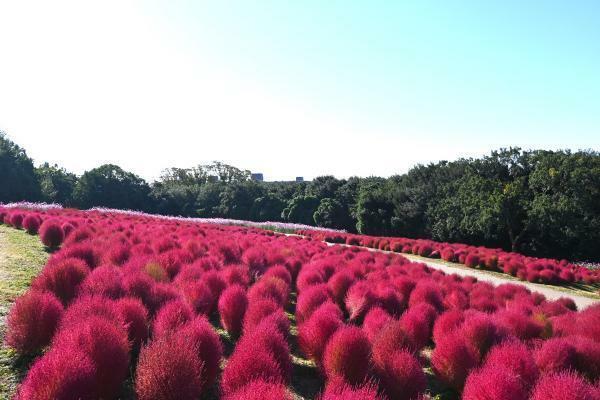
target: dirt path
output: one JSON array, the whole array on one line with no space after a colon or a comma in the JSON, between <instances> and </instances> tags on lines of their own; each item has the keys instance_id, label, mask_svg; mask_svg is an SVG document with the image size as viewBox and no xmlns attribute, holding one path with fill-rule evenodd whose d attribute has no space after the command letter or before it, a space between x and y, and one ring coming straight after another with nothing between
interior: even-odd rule
<instances>
[{"instance_id":1,"label":"dirt path","mask_svg":"<svg viewBox=\"0 0 600 400\"><path fill-rule=\"evenodd\" d=\"M524 286L531 290L543 294L548 300L555 300L562 297L567 297L573 299L580 311L585 308L595 304L600 303L600 299L589 296L586 296L573 293L571 290L552 286L526 282L515 279L502 278L496 275L492 275L486 272L471 269L456 267L423 259L423 258L402 254L407 258L413 261L425 263L430 267L444 272L448 274L456 274L462 276L469 276L474 277L481 281L489 282L496 286L507 283L515 284Z\"/></svg>"},{"instance_id":2,"label":"dirt path","mask_svg":"<svg viewBox=\"0 0 600 400\"><path fill-rule=\"evenodd\" d=\"M399 254L407 258L411 261L425 263L430 267L444 272L448 274L456 274L462 276L469 276L474 277L481 281L485 281L497 286L503 284L510 283L524 286L531 290L543 294L548 300L555 300L562 297L567 297L573 299L580 311L592 305L600 303L600 297L595 294L578 291L569 288L525 282L504 274L487 271L482 271L459 265L454 266L449 263L438 262L422 257L376 249L359 246L354 246L342 244L337 244L346 247L360 247L365 249L371 251L395 254ZM332 246L336 244L325 242L328 245Z\"/></svg>"}]
</instances>

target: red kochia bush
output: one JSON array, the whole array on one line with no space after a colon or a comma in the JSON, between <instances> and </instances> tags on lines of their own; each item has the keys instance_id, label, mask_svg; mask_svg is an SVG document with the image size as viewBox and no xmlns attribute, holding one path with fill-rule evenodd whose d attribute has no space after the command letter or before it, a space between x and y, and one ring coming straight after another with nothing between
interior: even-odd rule
<instances>
[{"instance_id":1,"label":"red kochia bush","mask_svg":"<svg viewBox=\"0 0 600 400\"><path fill-rule=\"evenodd\" d=\"M363 331L359 328L351 326L345 326L338 329L329 340L325 349L323 363L325 372L328 378L340 377L352 384L359 384L366 380L370 365L371 347L369 340Z\"/></svg>"},{"instance_id":2,"label":"red kochia bush","mask_svg":"<svg viewBox=\"0 0 600 400\"><path fill-rule=\"evenodd\" d=\"M528 389L534 384L538 377L539 372L532 355L528 348L523 343L516 341L512 341L503 343L492 348L487 357L485 364L485 368L498 369L504 368L512 372L522 382L524 387Z\"/></svg>"},{"instance_id":3,"label":"red kochia bush","mask_svg":"<svg viewBox=\"0 0 600 400\"><path fill-rule=\"evenodd\" d=\"M314 361L317 365L322 366L322 356L326 345L329 339L335 332L339 328L343 325L340 315L331 309L326 303L317 309L306 322L299 326L298 331L298 339L300 347L306 356Z\"/></svg>"},{"instance_id":4,"label":"red kochia bush","mask_svg":"<svg viewBox=\"0 0 600 400\"><path fill-rule=\"evenodd\" d=\"M203 389L212 386L215 382L219 369L220 363L223 353L222 345L218 335L205 317L198 317L184 326L173 335L178 339L184 340L193 344L197 355L202 364L202 374L203 378L202 385Z\"/></svg>"},{"instance_id":5,"label":"red kochia bush","mask_svg":"<svg viewBox=\"0 0 600 400\"><path fill-rule=\"evenodd\" d=\"M381 331L384 326L392 320L392 316L386 311L379 307L373 307L366 315L363 322L362 328L365 332L370 341L373 342L376 337Z\"/></svg>"},{"instance_id":6,"label":"red kochia bush","mask_svg":"<svg viewBox=\"0 0 600 400\"><path fill-rule=\"evenodd\" d=\"M180 300L175 300L168 303L161 308L157 314L153 326L153 331L154 337L161 337L172 332L177 330L188 322L192 320L193 316L192 310L188 304Z\"/></svg>"},{"instance_id":7,"label":"red kochia bush","mask_svg":"<svg viewBox=\"0 0 600 400\"><path fill-rule=\"evenodd\" d=\"M95 375L95 367L89 356L79 349L71 349L66 353L60 349L50 351L36 361L30 369L24 381L18 389L15 400L70 400L74 399L87 400L97 399Z\"/></svg>"},{"instance_id":8,"label":"red kochia bush","mask_svg":"<svg viewBox=\"0 0 600 400\"><path fill-rule=\"evenodd\" d=\"M562 338L551 338L550 340L544 341L540 347L534 351L534 355L535 361L540 371L544 373L549 373L572 369L575 367L577 354L575 349L568 339Z\"/></svg>"},{"instance_id":9,"label":"red kochia bush","mask_svg":"<svg viewBox=\"0 0 600 400\"><path fill-rule=\"evenodd\" d=\"M139 400L195 400L202 394L202 364L196 353L193 343L185 340L176 340L166 337L151 342L148 346L142 348L138 363L135 381L135 392Z\"/></svg>"},{"instance_id":10,"label":"red kochia bush","mask_svg":"<svg viewBox=\"0 0 600 400\"><path fill-rule=\"evenodd\" d=\"M23 226L25 229L29 234L37 234L41 223L39 217L35 215L29 214L23 220Z\"/></svg>"},{"instance_id":11,"label":"red kochia bush","mask_svg":"<svg viewBox=\"0 0 600 400\"><path fill-rule=\"evenodd\" d=\"M334 299L338 304L342 305L348 290L354 282L354 278L349 272L341 271L336 273L331 277L327 283L329 289Z\"/></svg>"},{"instance_id":12,"label":"red kochia bush","mask_svg":"<svg viewBox=\"0 0 600 400\"><path fill-rule=\"evenodd\" d=\"M106 266L101 266L95 269L88 275L79 288L80 295L99 295L115 299L123 296L125 291L122 284L123 274L117 267L108 265Z\"/></svg>"},{"instance_id":13,"label":"red kochia bush","mask_svg":"<svg viewBox=\"0 0 600 400\"><path fill-rule=\"evenodd\" d=\"M379 396L378 394L376 385L369 383L365 383L358 386L353 386L348 384L341 378L334 378L328 382L328 383L323 394L317 398L320 400L384 400L384 398Z\"/></svg>"},{"instance_id":14,"label":"red kochia bush","mask_svg":"<svg viewBox=\"0 0 600 400\"><path fill-rule=\"evenodd\" d=\"M266 351L274 357L278 364L278 369L286 380L291 379L292 365L288 344L284 336L278 331L275 325L263 322L247 334L246 334L238 341L237 346L250 348L255 350Z\"/></svg>"},{"instance_id":15,"label":"red kochia bush","mask_svg":"<svg viewBox=\"0 0 600 400\"><path fill-rule=\"evenodd\" d=\"M39 230L40 238L43 244L50 248L55 248L59 247L62 243L64 239L64 233L59 223L55 221L51 220L45 220L42 224Z\"/></svg>"},{"instance_id":16,"label":"red kochia bush","mask_svg":"<svg viewBox=\"0 0 600 400\"><path fill-rule=\"evenodd\" d=\"M250 383L256 380L262 380L270 382L284 384L285 380L282 373L279 369L279 365L271 353L265 349L254 349L248 346L237 346L230 358L223 372L221 382L222 391L225 396L231 395Z\"/></svg>"},{"instance_id":17,"label":"red kochia bush","mask_svg":"<svg viewBox=\"0 0 600 400\"><path fill-rule=\"evenodd\" d=\"M462 338L455 334L443 337L439 340L434 349L431 360L433 370L438 378L446 384L458 390L462 389L467 376L472 369L477 366L478 358L470 346Z\"/></svg>"},{"instance_id":18,"label":"red kochia bush","mask_svg":"<svg viewBox=\"0 0 600 400\"><path fill-rule=\"evenodd\" d=\"M118 300L115 304L115 308L121 317L127 328L128 336L130 342L134 348L138 348L148 339L149 333L148 312L141 301L138 299L130 297L126 297Z\"/></svg>"},{"instance_id":19,"label":"red kochia bush","mask_svg":"<svg viewBox=\"0 0 600 400\"><path fill-rule=\"evenodd\" d=\"M394 352L398 350L407 349L412 352L416 352L418 350L414 343L413 344L399 321L393 320L382 328L380 333L375 338L373 342L372 352L375 365L380 368L384 368L387 362L387 358Z\"/></svg>"},{"instance_id":20,"label":"red kochia bush","mask_svg":"<svg viewBox=\"0 0 600 400\"><path fill-rule=\"evenodd\" d=\"M326 284L318 284L307 287L298 297L296 308L296 319L299 325L300 324L309 318L314 311L322 304L331 299L330 298Z\"/></svg>"},{"instance_id":21,"label":"red kochia bush","mask_svg":"<svg viewBox=\"0 0 600 400\"><path fill-rule=\"evenodd\" d=\"M235 337L240 335L242 328L242 323L248 304L247 296L245 290L240 285L232 285L223 291L218 302L218 308L221 324L226 331L231 335Z\"/></svg>"},{"instance_id":22,"label":"red kochia bush","mask_svg":"<svg viewBox=\"0 0 600 400\"><path fill-rule=\"evenodd\" d=\"M89 317L78 325L59 331L54 344L56 350L68 354L74 349L79 349L89 356L95 367L96 385L98 394L104 398L117 398L129 369L129 344L126 332L119 326L113 322L100 317Z\"/></svg>"},{"instance_id":23,"label":"red kochia bush","mask_svg":"<svg viewBox=\"0 0 600 400\"><path fill-rule=\"evenodd\" d=\"M266 299L263 300L255 301L249 304L245 314L244 319L243 326L244 332L249 332L256 326L266 317L272 314L280 308L278 304L272 300Z\"/></svg>"},{"instance_id":24,"label":"red kochia bush","mask_svg":"<svg viewBox=\"0 0 600 400\"><path fill-rule=\"evenodd\" d=\"M49 291L53 293L65 304L69 303L75 296L79 286L89 273L89 269L82 260L74 258L66 258L50 262L33 282L32 287L36 290L45 291Z\"/></svg>"},{"instance_id":25,"label":"red kochia bush","mask_svg":"<svg viewBox=\"0 0 600 400\"><path fill-rule=\"evenodd\" d=\"M544 376L539 380L532 392L531 400L598 400L597 391L586 382L579 376L569 372L561 372L563 373L552 374Z\"/></svg>"},{"instance_id":26,"label":"red kochia bush","mask_svg":"<svg viewBox=\"0 0 600 400\"><path fill-rule=\"evenodd\" d=\"M451 309L441 314L436 320L433 329L433 341L437 343L441 338L455 331L460 327L464 320L464 314L461 310Z\"/></svg>"},{"instance_id":27,"label":"red kochia bush","mask_svg":"<svg viewBox=\"0 0 600 400\"><path fill-rule=\"evenodd\" d=\"M9 221L12 226L17 229L21 229L22 228L23 218L24 218L23 214L22 214L18 212L13 212L10 216Z\"/></svg>"},{"instance_id":28,"label":"red kochia bush","mask_svg":"<svg viewBox=\"0 0 600 400\"><path fill-rule=\"evenodd\" d=\"M115 305L115 301L99 296L85 296L87 297L78 298L66 309L60 323L60 330L70 329L75 326L79 325L83 321L91 317L100 317L112 322L124 328L125 324Z\"/></svg>"},{"instance_id":29,"label":"red kochia bush","mask_svg":"<svg viewBox=\"0 0 600 400\"><path fill-rule=\"evenodd\" d=\"M199 280L193 281L183 282L179 284L179 286L184 297L197 314L209 315L214 307L215 299L210 288L205 282Z\"/></svg>"},{"instance_id":30,"label":"red kochia bush","mask_svg":"<svg viewBox=\"0 0 600 400\"><path fill-rule=\"evenodd\" d=\"M278 383L272 383L261 380L255 380L242 387L242 389L224 397L224 400L293 400L294 396L290 393L285 385Z\"/></svg>"},{"instance_id":31,"label":"red kochia bush","mask_svg":"<svg viewBox=\"0 0 600 400\"><path fill-rule=\"evenodd\" d=\"M470 374L466 381L462 397L463 400L528 400L528 392L521 382L518 376L511 370L505 367L497 366L492 367L486 367Z\"/></svg>"},{"instance_id":32,"label":"red kochia bush","mask_svg":"<svg viewBox=\"0 0 600 400\"><path fill-rule=\"evenodd\" d=\"M30 291L17 299L8 316L7 326L6 343L20 353L33 353L38 351L49 344L59 323L63 310L63 306L55 296L48 292L44 293L34 291Z\"/></svg>"},{"instance_id":33,"label":"red kochia bush","mask_svg":"<svg viewBox=\"0 0 600 400\"><path fill-rule=\"evenodd\" d=\"M426 378L421 366L415 356L405 350L398 350L390 355L383 369L378 369L378 374L380 377L382 386L385 392L390 399L401 400L413 400L418 398L421 393L425 390L426 384Z\"/></svg>"}]
</instances>

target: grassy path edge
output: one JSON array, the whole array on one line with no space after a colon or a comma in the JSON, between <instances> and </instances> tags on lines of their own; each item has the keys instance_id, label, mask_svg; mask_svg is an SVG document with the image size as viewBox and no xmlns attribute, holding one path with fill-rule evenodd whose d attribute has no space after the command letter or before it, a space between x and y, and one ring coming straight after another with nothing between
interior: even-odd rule
<instances>
[{"instance_id":1,"label":"grassy path edge","mask_svg":"<svg viewBox=\"0 0 600 400\"><path fill-rule=\"evenodd\" d=\"M43 245L39 240L38 236L30 235L23 231L0 225L0 399L10 399L13 395L19 382L23 377L31 360L18 357L14 351L4 345L5 325L7 315L16 298L28 289L33 278L38 275L45 264L49 255L45 250Z\"/></svg>"}]
</instances>

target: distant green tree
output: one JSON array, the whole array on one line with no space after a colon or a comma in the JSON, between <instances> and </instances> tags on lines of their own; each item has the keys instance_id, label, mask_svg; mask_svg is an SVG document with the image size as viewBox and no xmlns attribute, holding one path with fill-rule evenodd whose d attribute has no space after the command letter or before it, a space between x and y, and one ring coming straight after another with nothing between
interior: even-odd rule
<instances>
[{"instance_id":1,"label":"distant green tree","mask_svg":"<svg viewBox=\"0 0 600 400\"><path fill-rule=\"evenodd\" d=\"M41 192L39 184L31 158L29 158L24 150L7 138L3 132L0 132L0 202L4 203L23 200L36 201L41 198Z\"/></svg>"},{"instance_id":2,"label":"distant green tree","mask_svg":"<svg viewBox=\"0 0 600 400\"><path fill-rule=\"evenodd\" d=\"M206 218L223 217L220 212L221 198L221 194L225 184L220 182L216 182L212 183L208 183L201 186L196 201L196 206L197 214L201 217Z\"/></svg>"},{"instance_id":3,"label":"distant green tree","mask_svg":"<svg viewBox=\"0 0 600 400\"><path fill-rule=\"evenodd\" d=\"M287 203L272 193L267 193L262 196L255 199L254 200L250 214L250 220L259 221L281 221L282 219L281 215Z\"/></svg>"},{"instance_id":4,"label":"distant green tree","mask_svg":"<svg viewBox=\"0 0 600 400\"><path fill-rule=\"evenodd\" d=\"M340 228L342 229L351 224L351 219L347 207L344 207L337 199L325 198L320 201L320 203L313 215L314 223L318 226L328 228Z\"/></svg>"},{"instance_id":5,"label":"distant green tree","mask_svg":"<svg viewBox=\"0 0 600 400\"><path fill-rule=\"evenodd\" d=\"M356 207L356 215L357 221L356 228L359 233L373 235L392 235L392 219L394 215L394 206L390 199L389 194L386 190L386 180L382 178L370 178L363 181L360 187Z\"/></svg>"},{"instance_id":6,"label":"distant green tree","mask_svg":"<svg viewBox=\"0 0 600 400\"><path fill-rule=\"evenodd\" d=\"M282 213L282 218L287 221L309 225L314 225L314 221L313 216L319 205L319 200L313 196L297 196L290 200L287 206Z\"/></svg>"},{"instance_id":7,"label":"distant green tree","mask_svg":"<svg viewBox=\"0 0 600 400\"><path fill-rule=\"evenodd\" d=\"M315 197L320 200L326 198L334 198L337 190L347 181L343 180L339 180L332 176L320 176L309 182L306 187L306 195Z\"/></svg>"},{"instance_id":8,"label":"distant green tree","mask_svg":"<svg viewBox=\"0 0 600 400\"><path fill-rule=\"evenodd\" d=\"M57 203L68 206L73 204L73 194L74 188L77 182L77 176L56 165L51 165L46 162L34 170L40 184L42 200L49 203Z\"/></svg>"},{"instance_id":9,"label":"distant green tree","mask_svg":"<svg viewBox=\"0 0 600 400\"><path fill-rule=\"evenodd\" d=\"M129 209L147 211L151 211L153 207L150 201L150 187L143 179L132 173L124 170L118 166L111 164L106 164L85 172L80 178L75 186L73 194L73 198L75 205L81 208L87 208L95 206L99 206L122 209Z\"/></svg>"},{"instance_id":10,"label":"distant green tree","mask_svg":"<svg viewBox=\"0 0 600 400\"><path fill-rule=\"evenodd\" d=\"M222 190L219 196L220 198L220 202L218 208L218 214L226 218L239 219L245 220L249 218L255 199L260 198L264 193L262 186L252 181L242 181L240 182L232 182L226 185L222 185Z\"/></svg>"}]
</instances>

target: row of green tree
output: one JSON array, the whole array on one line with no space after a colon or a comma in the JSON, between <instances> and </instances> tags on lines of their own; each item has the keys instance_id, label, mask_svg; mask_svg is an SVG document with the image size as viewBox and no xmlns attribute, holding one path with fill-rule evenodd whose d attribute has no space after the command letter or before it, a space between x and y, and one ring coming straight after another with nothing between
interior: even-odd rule
<instances>
[{"instance_id":1,"label":"row of green tree","mask_svg":"<svg viewBox=\"0 0 600 400\"><path fill-rule=\"evenodd\" d=\"M175 215L230 218L260 221L286 221L339 229L366 234L410 237L497 247L533 255L592 260L600 260L600 153L593 151L523 151L517 148L499 150L479 159L462 159L415 166L405 174L382 178L378 177L338 179L332 176L321 176L309 182L258 182L251 180L250 172L217 162L186 169L172 168L165 170L159 180L149 183L138 176L115 165L103 165L77 176L56 165L43 164L37 167L21 148L0 134L0 202L26 200L52 202L80 208L101 206Z\"/></svg>"}]
</instances>

